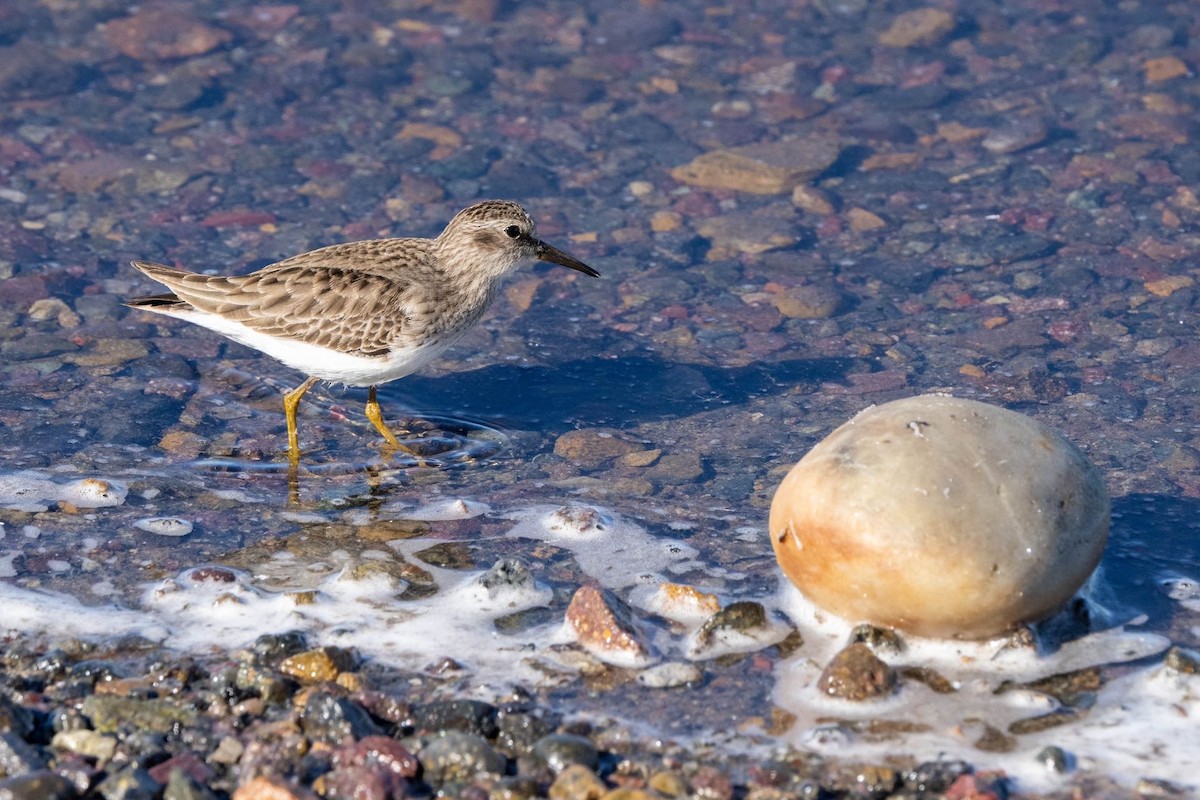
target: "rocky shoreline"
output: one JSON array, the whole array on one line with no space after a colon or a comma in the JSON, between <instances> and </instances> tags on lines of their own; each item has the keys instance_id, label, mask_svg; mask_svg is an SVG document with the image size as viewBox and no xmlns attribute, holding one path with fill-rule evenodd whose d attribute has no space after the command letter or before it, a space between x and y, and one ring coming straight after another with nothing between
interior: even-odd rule
<instances>
[{"instance_id":1,"label":"rocky shoreline","mask_svg":"<svg viewBox=\"0 0 1200 800\"><path fill-rule=\"evenodd\" d=\"M7 641L0 673L0 797L13 800L69 799L148 800L335 798L374 800L408 797L450 797L492 800L550 797L556 800L633 800L688 797L709 800L785 800L792 798L999 800L1033 797L1013 790L1002 772L977 771L964 761L844 763L793 750L748 755L720 745L642 737L621 721L563 717L543 695L518 688L487 701L446 690L459 667L451 662L434 665L425 674L408 674L359 660L353 652L331 647L310 648L302 634L261 636L254 646L228 655L192 658L133 639L104 648L70 640L52 647ZM1130 798L1130 790L1098 776L1082 775L1046 798ZM1133 789L1135 798L1186 797L1184 789L1145 779ZM611 690L620 692L621 670L610 670ZM1061 755L1047 752L1047 765Z\"/></svg>"}]
</instances>

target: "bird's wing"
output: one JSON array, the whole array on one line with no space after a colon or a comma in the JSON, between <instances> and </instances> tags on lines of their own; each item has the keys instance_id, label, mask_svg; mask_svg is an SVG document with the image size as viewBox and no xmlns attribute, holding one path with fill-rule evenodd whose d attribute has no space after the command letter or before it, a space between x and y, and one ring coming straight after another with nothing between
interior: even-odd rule
<instances>
[{"instance_id":1,"label":"bird's wing","mask_svg":"<svg viewBox=\"0 0 1200 800\"><path fill-rule=\"evenodd\" d=\"M313 344L352 354L368 356L384 356L410 321L407 298L409 283L401 273L385 275L352 267L295 259L289 259L246 276L207 276L137 261L134 266L171 289L176 297L196 310L233 320L264 334Z\"/></svg>"}]
</instances>

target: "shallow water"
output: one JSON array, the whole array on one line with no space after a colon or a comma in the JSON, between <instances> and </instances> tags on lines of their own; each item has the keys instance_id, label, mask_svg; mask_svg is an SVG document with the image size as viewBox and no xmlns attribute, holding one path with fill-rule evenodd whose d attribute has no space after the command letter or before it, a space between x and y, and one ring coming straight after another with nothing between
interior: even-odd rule
<instances>
[{"instance_id":1,"label":"shallow water","mask_svg":"<svg viewBox=\"0 0 1200 800\"><path fill-rule=\"evenodd\" d=\"M562 614L574 588L595 580L631 598L662 578L787 609L764 528L771 492L788 467L821 437L866 405L931 390L1014 407L1063 431L1103 470L1115 502L1099 597L1117 621L1185 648L1200 647L1196 300L1195 265L1200 246L1200 156L1195 148L1199 27L1188 4L960 2L927 43L889 44L885 33L909 3L450 4L238 6L210 1L160 15L98 1L46 5L0 28L0 567L6 627L23 634L108 636L137 631L185 649L237 643L268 628L309 627L411 670L452 655L484 683L513 668L506 648L471 662L494 639L556 663L520 673L569 712L617 714L652 733L719 738L735 728L754 746L807 745L800 722L788 733L761 729L776 706L796 712L783 688L820 650L767 647L760 657L702 660L699 686L653 691L625 676L597 695L559 658ZM459 207L492 195L521 200L538 220L540 235L600 270L600 281L543 265L515 275L482 324L430 369L379 389L385 415L426 460L386 452L362 412L366 391L319 385L300 406L302 469L289 476L279 396L302 376L205 330L123 309L120 299L154 289L126 264L136 258L239 273L318 245L384 235L434 235ZM1162 682L1158 655L1112 670L1094 725L1062 728L1082 771L1195 782L1197 754L1181 735L1150 760L1139 759L1146 729L1110 716L1127 684ZM708 151L795 137L835 142L841 155L804 190L767 193L689 185L677 168ZM374 603L380 630L409 615L476 614L454 639L422 627L423 650L406 649L338 616L350 604ZM501 615L467 590L501 556L523 560L540 588ZM201 565L229 566L244 597L202 624L171 602L208 587L187 577ZM1044 731L1005 755L962 749L1039 787L1073 778L1030 773ZM602 534L562 539L537 521L562 506L590 509L607 523ZM642 620L670 660L687 656L683 630L645 612ZM370 561L399 565L378 582L337 582L347 569ZM92 507L67 484L90 477L108 483L109 500ZM946 743L896 740L885 747L929 759ZM312 614L290 607L285 590L321 592ZM1194 710L1197 688L1183 680L1165 696Z\"/></svg>"}]
</instances>

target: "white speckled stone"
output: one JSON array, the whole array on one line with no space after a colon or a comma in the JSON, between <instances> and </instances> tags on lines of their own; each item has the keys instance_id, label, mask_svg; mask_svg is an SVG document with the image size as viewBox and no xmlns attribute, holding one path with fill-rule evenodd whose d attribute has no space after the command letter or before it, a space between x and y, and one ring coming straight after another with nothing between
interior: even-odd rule
<instances>
[{"instance_id":1,"label":"white speckled stone","mask_svg":"<svg viewBox=\"0 0 1200 800\"><path fill-rule=\"evenodd\" d=\"M815 446L788 474L776 492L770 513L770 532L776 555L787 577L813 602L841 617L935 637L986 638L1049 615L1074 594L1094 569L1106 545L1111 503L1099 472L1078 449L1050 427L1020 414L989 404L938 395L928 395L895 401L863 411Z\"/></svg>"}]
</instances>

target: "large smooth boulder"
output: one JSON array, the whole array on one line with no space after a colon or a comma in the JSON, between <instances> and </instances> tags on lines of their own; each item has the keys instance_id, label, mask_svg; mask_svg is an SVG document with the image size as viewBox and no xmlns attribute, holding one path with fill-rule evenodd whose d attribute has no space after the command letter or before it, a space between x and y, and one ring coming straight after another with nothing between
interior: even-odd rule
<instances>
[{"instance_id":1,"label":"large smooth boulder","mask_svg":"<svg viewBox=\"0 0 1200 800\"><path fill-rule=\"evenodd\" d=\"M813 602L838 616L932 637L987 638L1051 614L1083 584L1099 561L1109 529L1110 500L1100 475L1080 450L1051 428L1029 417L989 404L939 395L924 395L868 408L830 434L798 462L775 492L769 526L776 557L788 578Z\"/></svg>"}]
</instances>

